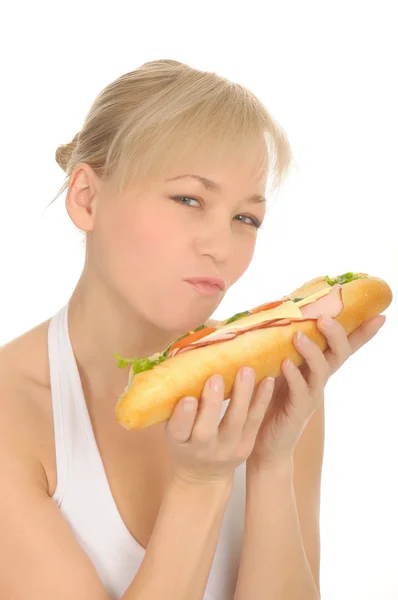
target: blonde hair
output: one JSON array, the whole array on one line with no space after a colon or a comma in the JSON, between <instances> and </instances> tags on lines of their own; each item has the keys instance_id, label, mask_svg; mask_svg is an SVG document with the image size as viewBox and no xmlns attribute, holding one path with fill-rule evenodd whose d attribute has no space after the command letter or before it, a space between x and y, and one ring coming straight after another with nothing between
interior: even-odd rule
<instances>
[{"instance_id":1,"label":"blonde hair","mask_svg":"<svg viewBox=\"0 0 398 600\"><path fill-rule=\"evenodd\" d=\"M78 163L86 163L103 179L115 178L117 193L122 193L133 180L145 183L162 174L186 154L209 161L213 165L253 146L253 142L262 142L263 152L258 176L264 175L268 184L269 178L273 174L273 185L270 192L279 187L293 159L290 145L285 132L255 95L244 87L212 72L201 71L174 60L157 60L144 64L131 72L124 74L104 88L95 99L80 130L69 143L57 147L55 158L57 162L66 173L65 181L52 203L68 188L71 173Z\"/></svg>"}]
</instances>

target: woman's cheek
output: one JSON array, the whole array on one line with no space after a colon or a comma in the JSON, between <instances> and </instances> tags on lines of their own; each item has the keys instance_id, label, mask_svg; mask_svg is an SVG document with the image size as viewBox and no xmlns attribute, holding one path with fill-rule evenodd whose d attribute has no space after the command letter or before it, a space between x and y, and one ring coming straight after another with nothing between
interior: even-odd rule
<instances>
[{"instance_id":1,"label":"woman's cheek","mask_svg":"<svg viewBox=\"0 0 398 600\"><path fill-rule=\"evenodd\" d=\"M127 253L126 258L129 263L139 263L144 269L146 264L152 269L154 259L157 263L161 264L164 253L172 250L173 243L177 244L182 232L178 230L178 223L174 220L170 219L170 215L164 214L159 211L142 210L137 209L119 216L119 222L113 233L116 239L116 243L117 253L121 255Z\"/></svg>"}]
</instances>

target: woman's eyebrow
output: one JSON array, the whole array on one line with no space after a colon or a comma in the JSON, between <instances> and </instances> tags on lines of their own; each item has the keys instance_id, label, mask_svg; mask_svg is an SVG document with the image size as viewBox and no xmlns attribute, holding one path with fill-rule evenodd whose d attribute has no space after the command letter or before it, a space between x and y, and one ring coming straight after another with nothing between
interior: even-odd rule
<instances>
[{"instance_id":1,"label":"woman's eyebrow","mask_svg":"<svg viewBox=\"0 0 398 600\"><path fill-rule=\"evenodd\" d=\"M222 190L221 185L214 181L199 175L189 174L180 175L172 178L167 178L166 181L172 181L183 178L193 178L197 180L204 185L206 189L213 191L221 192ZM248 202L258 203L262 203L266 201L264 197L258 194L256 194L247 199Z\"/></svg>"}]
</instances>

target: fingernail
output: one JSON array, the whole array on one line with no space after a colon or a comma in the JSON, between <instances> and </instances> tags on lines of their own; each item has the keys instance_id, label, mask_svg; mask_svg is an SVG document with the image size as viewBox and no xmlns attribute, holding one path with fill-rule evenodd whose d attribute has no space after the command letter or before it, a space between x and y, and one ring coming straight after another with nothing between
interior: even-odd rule
<instances>
[{"instance_id":1,"label":"fingernail","mask_svg":"<svg viewBox=\"0 0 398 600\"><path fill-rule=\"evenodd\" d=\"M284 363L287 369L288 369L293 371L295 369L295 365L291 359L286 359Z\"/></svg>"},{"instance_id":2,"label":"fingernail","mask_svg":"<svg viewBox=\"0 0 398 600\"><path fill-rule=\"evenodd\" d=\"M331 326L333 322L331 318L329 317L323 316L321 320L321 325L325 327L329 327Z\"/></svg>"},{"instance_id":3,"label":"fingernail","mask_svg":"<svg viewBox=\"0 0 398 600\"><path fill-rule=\"evenodd\" d=\"M241 371L241 377L242 381L251 383L254 381L255 377L255 370L250 367L243 367Z\"/></svg>"},{"instance_id":4,"label":"fingernail","mask_svg":"<svg viewBox=\"0 0 398 600\"><path fill-rule=\"evenodd\" d=\"M183 411L186 412L192 412L195 410L196 404L196 399L192 397L188 397L190 398L186 398L183 403Z\"/></svg>"},{"instance_id":5,"label":"fingernail","mask_svg":"<svg viewBox=\"0 0 398 600\"><path fill-rule=\"evenodd\" d=\"M305 344L309 344L310 342L309 338L302 332L300 330L297 334L296 338L298 343Z\"/></svg>"},{"instance_id":6,"label":"fingernail","mask_svg":"<svg viewBox=\"0 0 398 600\"><path fill-rule=\"evenodd\" d=\"M219 375L214 375L210 380L210 389L217 392L220 391L223 384L223 378Z\"/></svg>"}]
</instances>

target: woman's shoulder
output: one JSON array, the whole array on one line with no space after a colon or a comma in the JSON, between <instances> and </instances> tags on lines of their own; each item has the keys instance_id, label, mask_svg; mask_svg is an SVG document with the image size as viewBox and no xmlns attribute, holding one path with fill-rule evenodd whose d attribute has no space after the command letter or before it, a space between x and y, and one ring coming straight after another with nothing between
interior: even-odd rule
<instances>
[{"instance_id":1,"label":"woman's shoulder","mask_svg":"<svg viewBox=\"0 0 398 600\"><path fill-rule=\"evenodd\" d=\"M50 390L50 376L48 356L48 330L51 319L48 319L8 342L0 348L0 412L10 396L13 403L17 402L29 405L33 410L34 406L40 411L48 407L43 399L47 397ZM209 327L217 327L221 321L210 319L204 323Z\"/></svg>"},{"instance_id":2,"label":"woman's shoulder","mask_svg":"<svg viewBox=\"0 0 398 600\"><path fill-rule=\"evenodd\" d=\"M16 443L29 455L40 463L42 462L43 443L51 414L51 394L49 382L49 369L47 365L47 336L49 320L39 325L8 342L0 348L0 419L3 428L7 428L7 438L11 444Z\"/></svg>"},{"instance_id":3,"label":"woman's shoulder","mask_svg":"<svg viewBox=\"0 0 398 600\"><path fill-rule=\"evenodd\" d=\"M19 389L27 384L36 385L46 385L49 381L48 352L47 337L50 318L13 339L9 341L4 345L0 347L0 382L12 388Z\"/></svg>"}]
</instances>

